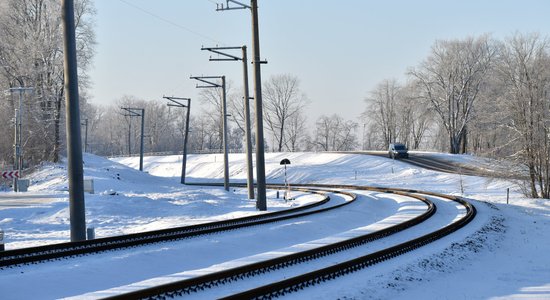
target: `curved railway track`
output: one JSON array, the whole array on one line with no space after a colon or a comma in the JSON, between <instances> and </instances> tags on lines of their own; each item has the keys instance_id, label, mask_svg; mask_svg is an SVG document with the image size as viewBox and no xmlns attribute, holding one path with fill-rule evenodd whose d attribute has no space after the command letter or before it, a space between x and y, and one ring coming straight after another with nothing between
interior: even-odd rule
<instances>
[{"instance_id":1,"label":"curved railway track","mask_svg":"<svg viewBox=\"0 0 550 300\"><path fill-rule=\"evenodd\" d=\"M466 214L451 223L437 230L408 241L328 267L319 269L297 276L227 296L228 299L269 299L348 274L413 250L443 237L466 225L475 217L476 211L475 207L466 201L458 197L429 192L413 190L370 187L362 187L347 185L313 185L303 185L308 188L319 188L342 189L374 191L385 193L392 193L414 198L427 204L427 210L423 213L404 222L370 233L304 251L298 252L237 267L194 277L130 291L126 288L124 292L101 294L107 299L124 299L161 298L183 296L239 280L317 259L354 248L396 233L419 224L432 216L436 211L436 206L424 195L442 198L457 202L464 208Z\"/></svg>"},{"instance_id":2,"label":"curved railway track","mask_svg":"<svg viewBox=\"0 0 550 300\"><path fill-rule=\"evenodd\" d=\"M408 192L417 193L444 198L460 203L466 210L466 214L462 217L448 225L435 231L429 233L408 241L362 256L327 267L287 279L262 286L222 298L223 299L270 299L301 290L307 287L311 286L346 275L409 252L444 237L461 228L473 220L476 214L476 210L474 206L468 202L458 197L450 196L429 192L423 192L412 190L408 190Z\"/></svg>"},{"instance_id":3,"label":"curved railway track","mask_svg":"<svg viewBox=\"0 0 550 300\"><path fill-rule=\"evenodd\" d=\"M12 267L18 265L41 262L70 257L138 246L161 242L178 240L206 234L231 230L253 226L295 218L328 211L348 204L356 200L356 196L351 193L335 191L327 189L293 188L293 190L307 192L322 195L322 200L304 206L258 215L237 218L228 220L212 222L188 226L165 229L118 236L107 237L77 242L70 242L10 250L0 252L0 268ZM330 201L329 192L340 193L351 197L351 201L325 207L320 207ZM269 185L268 188L281 188L281 185Z\"/></svg>"},{"instance_id":4,"label":"curved railway track","mask_svg":"<svg viewBox=\"0 0 550 300\"><path fill-rule=\"evenodd\" d=\"M99 239L74 243L66 243L0 252L0 268L12 267L16 265L34 263L143 245L159 242L177 240L200 235L242 228L306 216L335 209L353 202L357 199L355 194L344 190L359 190L395 194L413 198L426 204L426 211L401 223L390 226L380 230L322 246L237 267L164 284L116 294L106 294L102 295L114 299L161 298L190 294L213 287L306 262L316 260L373 242L424 222L436 213L437 207L425 196L430 196L448 199L456 202L463 206L466 212L463 216L450 224L432 232L411 240L328 267L321 268L310 272L227 296L231 299L247 299L252 298L267 299L279 296L344 275L348 274L413 250L449 234L464 226L473 219L476 213L475 207L461 198L436 193L413 190L355 186L351 185L331 185L309 184L294 189L323 195L323 200L309 205L288 210L229 220L155 231ZM340 193L352 199L332 206L324 205L331 199L326 193ZM269 188L280 188L280 185L270 185Z\"/></svg>"}]
</instances>

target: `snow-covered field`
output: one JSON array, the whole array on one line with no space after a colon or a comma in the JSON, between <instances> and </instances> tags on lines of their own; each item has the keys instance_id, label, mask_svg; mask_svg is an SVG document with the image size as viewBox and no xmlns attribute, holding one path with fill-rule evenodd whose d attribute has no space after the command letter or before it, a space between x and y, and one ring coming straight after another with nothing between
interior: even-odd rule
<instances>
[{"instance_id":1,"label":"snow-covered field","mask_svg":"<svg viewBox=\"0 0 550 300\"><path fill-rule=\"evenodd\" d=\"M381 186L411 188L460 195L472 200L480 213L471 224L450 236L395 259L292 295L289 298L426 299L550 298L550 200L524 198L515 184L505 180L439 173L414 167L402 162L374 156L326 153L277 153L266 155L266 176L269 183L284 183L281 159L288 158L291 162L287 174L290 183L318 183ZM352 229L354 225L342 221L357 215L373 224L399 211L400 199L364 193L361 203L319 220L315 218L265 228L198 238L192 243L151 245L138 251L131 249L37 265L1 270L0 299L48 299L79 295L196 269L200 269L319 239ZM220 187L180 186L181 156L146 157L144 163L147 174L128 167L137 168L138 158L121 158L110 160L85 154L85 177L95 180L95 194L86 194L86 218L88 227L94 227L98 237L206 222L257 213L254 202L247 199L245 189L232 189L227 193ZM69 235L66 171L64 166L48 164L30 176L32 186L24 198L11 192L0 192L0 228L5 231L6 249L68 241ZM223 182L223 156L219 154L188 156L187 182ZM276 192L269 190L267 207L270 211L320 200L318 196L295 194L297 201L287 202L276 198ZM230 154L230 181L244 183L246 176L243 154ZM452 161L468 164L476 163L476 158L471 156L452 156ZM511 189L510 204L506 204L506 188ZM263 234L267 235L260 244L252 242ZM237 238L251 242L244 244L236 243Z\"/></svg>"}]
</instances>

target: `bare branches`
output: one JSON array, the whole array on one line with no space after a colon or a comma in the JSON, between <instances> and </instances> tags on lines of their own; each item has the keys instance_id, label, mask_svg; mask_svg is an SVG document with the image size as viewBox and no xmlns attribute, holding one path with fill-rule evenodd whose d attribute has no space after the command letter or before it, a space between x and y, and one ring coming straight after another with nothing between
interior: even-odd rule
<instances>
[{"instance_id":1,"label":"bare branches","mask_svg":"<svg viewBox=\"0 0 550 300\"><path fill-rule=\"evenodd\" d=\"M550 145L549 141L550 127L550 100L547 93L550 88L550 57L549 53L550 47L549 41L536 35L521 35L517 34L510 38L502 45L500 59L497 70L500 80L502 92L500 99L506 106L510 121L509 126L519 139L521 150L517 152L522 162L528 167L531 197L550 198Z\"/></svg>"},{"instance_id":2,"label":"bare branches","mask_svg":"<svg viewBox=\"0 0 550 300\"><path fill-rule=\"evenodd\" d=\"M61 5L59 1L53 0L7 0L2 2L5 9L0 10L0 78L0 82L6 88L18 86L32 86L35 91L32 98L25 104L27 120L27 125L23 128L29 138L25 159L33 163L45 160L58 160L62 150L64 113L62 113L64 98L63 44L61 22ZM75 14L77 21L77 37L79 60L79 75L82 83L81 90L85 95L85 86L88 81L86 72L93 56L93 47L95 43L95 38L93 30L93 18L95 14L95 9L91 0L79 0Z\"/></svg>"},{"instance_id":3,"label":"bare branches","mask_svg":"<svg viewBox=\"0 0 550 300\"><path fill-rule=\"evenodd\" d=\"M349 151L355 149L357 145L357 137L356 132L358 128L358 124L356 122L344 120L341 116L335 114L331 116L322 116L317 120L316 125L314 144L316 149L323 151Z\"/></svg>"},{"instance_id":4,"label":"bare branches","mask_svg":"<svg viewBox=\"0 0 550 300\"><path fill-rule=\"evenodd\" d=\"M413 69L409 73L423 89L422 96L430 102L434 110L439 116L449 135L450 153L462 153L466 152L467 134L467 124L471 121L474 104L482 88L497 52L497 47L486 35L479 38L468 38L464 40L444 41L437 41L432 48L432 54L422 63L418 69Z\"/></svg>"},{"instance_id":5,"label":"bare branches","mask_svg":"<svg viewBox=\"0 0 550 300\"><path fill-rule=\"evenodd\" d=\"M405 86L401 86L397 81L392 79L383 81L371 92L369 97L365 100L367 107L362 116L365 122L365 126L369 124L369 139L368 144L376 149L387 149L389 144L397 141L406 144L412 149L417 149L420 145L427 130L432 122L432 113L422 102L422 98L417 95L419 87L412 84Z\"/></svg>"},{"instance_id":6,"label":"bare branches","mask_svg":"<svg viewBox=\"0 0 550 300\"><path fill-rule=\"evenodd\" d=\"M265 121L271 133L277 141L276 147L277 151L282 151L285 140L285 136L287 129L287 124L292 117L296 114L303 110L307 105L308 101L305 95L300 90L298 78L286 74L271 77L263 86L263 96Z\"/></svg>"}]
</instances>

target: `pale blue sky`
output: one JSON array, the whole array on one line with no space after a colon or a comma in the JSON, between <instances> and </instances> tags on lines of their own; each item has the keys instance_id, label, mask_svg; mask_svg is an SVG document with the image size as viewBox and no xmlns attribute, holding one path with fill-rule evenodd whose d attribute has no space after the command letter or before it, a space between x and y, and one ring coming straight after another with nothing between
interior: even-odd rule
<instances>
[{"instance_id":1,"label":"pale blue sky","mask_svg":"<svg viewBox=\"0 0 550 300\"><path fill-rule=\"evenodd\" d=\"M453 39L490 33L496 38L501 39L516 32L550 34L550 0L462 0L458 1L426 0L377 1L365 0L335 1L309 0L259 0L261 56L270 63L262 66L262 77L265 81L270 75L288 73L301 79L301 88L311 101L308 117L311 124L322 114L338 113L348 119L356 119L364 109L364 98L381 80L389 78L404 79L407 69L417 65L429 54L430 48L436 39ZM195 88L196 82L189 80L189 75L225 75L238 88L242 86L241 64L236 62L208 62L209 53L200 50L201 46L239 46L246 44L250 51L251 23L249 10L215 11L216 3L224 0L95 0L97 11L97 53L92 71L92 103L109 104L124 95L133 95L144 99L161 101L163 94L198 99L199 89ZM195 101L195 110L200 102Z\"/></svg>"}]
</instances>

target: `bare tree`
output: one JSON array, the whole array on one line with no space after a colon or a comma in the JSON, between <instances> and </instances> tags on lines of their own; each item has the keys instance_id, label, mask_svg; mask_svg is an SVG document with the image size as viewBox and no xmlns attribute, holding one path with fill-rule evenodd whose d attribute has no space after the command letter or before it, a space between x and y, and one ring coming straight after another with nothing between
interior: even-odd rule
<instances>
[{"instance_id":1,"label":"bare tree","mask_svg":"<svg viewBox=\"0 0 550 300\"><path fill-rule=\"evenodd\" d=\"M398 100L401 88L397 81L392 79L393 80L385 80L381 83L372 91L370 96L365 100L367 103L367 109L363 114L364 119L371 124L370 130L377 132L379 132L382 138L382 147L387 148L391 142L395 142L397 137L398 125L398 121L397 110L399 105Z\"/></svg>"},{"instance_id":2,"label":"bare tree","mask_svg":"<svg viewBox=\"0 0 550 300\"><path fill-rule=\"evenodd\" d=\"M231 92L227 97L228 103L228 111L231 120L237 127L240 130L244 133L245 131L245 118L244 101L242 93L235 93Z\"/></svg>"},{"instance_id":3,"label":"bare tree","mask_svg":"<svg viewBox=\"0 0 550 300\"><path fill-rule=\"evenodd\" d=\"M223 139L223 96L223 88L204 88L200 93L200 99L203 103L207 104L207 106L202 114L205 116L209 116L210 120L209 122L210 124L211 130L215 130L217 133L216 141L212 140L212 136L209 140L209 143L217 143L218 145L209 149L222 149ZM230 81L226 81L226 95L232 95L232 85ZM231 103L236 101L225 100L229 102L228 104L229 108ZM228 128L228 133L230 133L232 129Z\"/></svg>"},{"instance_id":4,"label":"bare tree","mask_svg":"<svg viewBox=\"0 0 550 300\"><path fill-rule=\"evenodd\" d=\"M416 95L416 86L412 84L404 86L400 85L395 79L381 81L365 100L367 107L361 117L364 123L364 147L368 144L369 148L382 149L387 149L390 143L398 141L404 143L413 149L417 149L422 142L425 134L431 123L432 116L431 112L423 102L422 98Z\"/></svg>"},{"instance_id":5,"label":"bare tree","mask_svg":"<svg viewBox=\"0 0 550 300\"><path fill-rule=\"evenodd\" d=\"M317 149L323 151L347 151L355 149L357 146L357 138L356 133L358 126L356 122L344 120L341 116L335 114L331 116L323 116L319 117L316 123L315 138L314 143Z\"/></svg>"},{"instance_id":6,"label":"bare tree","mask_svg":"<svg viewBox=\"0 0 550 300\"><path fill-rule=\"evenodd\" d=\"M57 161L59 157L63 140L62 125L64 113L62 113L64 96L63 75L63 56L61 18L61 2L54 0L4 0L0 16L0 76L4 77L8 88L20 86L31 86L35 89L31 100L25 102L27 127L25 133L28 138L26 150L27 159L34 157L38 162L47 159ZM85 95L85 88L87 81L87 70L94 53L95 36L93 30L93 18L95 11L92 0L82 0L77 2L75 6L79 67L79 72L82 94ZM81 99L85 102L85 96Z\"/></svg>"},{"instance_id":7,"label":"bare tree","mask_svg":"<svg viewBox=\"0 0 550 300\"><path fill-rule=\"evenodd\" d=\"M549 139L550 129L550 101L548 93L550 86L550 57L549 52L550 42L545 38L541 38L538 34L524 35L517 34L505 41L501 51L501 58L498 65L498 72L502 84L501 88L504 92L501 98L506 105L511 120L507 125L515 134L520 146L519 150L514 156L519 158L529 169L529 186L532 197L550 198L550 143Z\"/></svg>"},{"instance_id":8,"label":"bare tree","mask_svg":"<svg viewBox=\"0 0 550 300\"><path fill-rule=\"evenodd\" d=\"M485 78L492 64L497 48L487 35L477 38L468 38L463 40L437 41L432 48L432 54L417 68L409 72L418 82L422 88L421 96L428 100L439 117L449 136L450 153L465 153L467 146L467 125L471 121L474 104L482 90Z\"/></svg>"},{"instance_id":9,"label":"bare tree","mask_svg":"<svg viewBox=\"0 0 550 300\"><path fill-rule=\"evenodd\" d=\"M282 151L285 141L287 128L289 120L297 113L305 108L308 103L306 96L301 91L299 85L299 79L288 74L272 76L263 86L264 116L267 126L277 143L276 148L278 152Z\"/></svg>"},{"instance_id":10,"label":"bare tree","mask_svg":"<svg viewBox=\"0 0 550 300\"><path fill-rule=\"evenodd\" d=\"M288 125L288 129L286 132L287 135L285 139L285 146L286 150L293 152L300 150L300 145L307 136L306 119L305 115L301 111L297 111L289 120Z\"/></svg>"},{"instance_id":11,"label":"bare tree","mask_svg":"<svg viewBox=\"0 0 550 300\"><path fill-rule=\"evenodd\" d=\"M416 92L417 86L413 84L408 84L400 90L401 97L398 98L398 119L400 120L398 124L398 139L406 144L410 149L418 149L424 140L426 134L433 123L433 115L432 110L428 108L429 104L422 97L418 97Z\"/></svg>"},{"instance_id":12,"label":"bare tree","mask_svg":"<svg viewBox=\"0 0 550 300\"><path fill-rule=\"evenodd\" d=\"M185 133L185 122L186 114L185 109L170 109L165 102L155 101L148 101L145 103L146 117L146 135L149 142L148 151L157 152L172 150L180 151L182 149L184 133Z\"/></svg>"}]
</instances>

